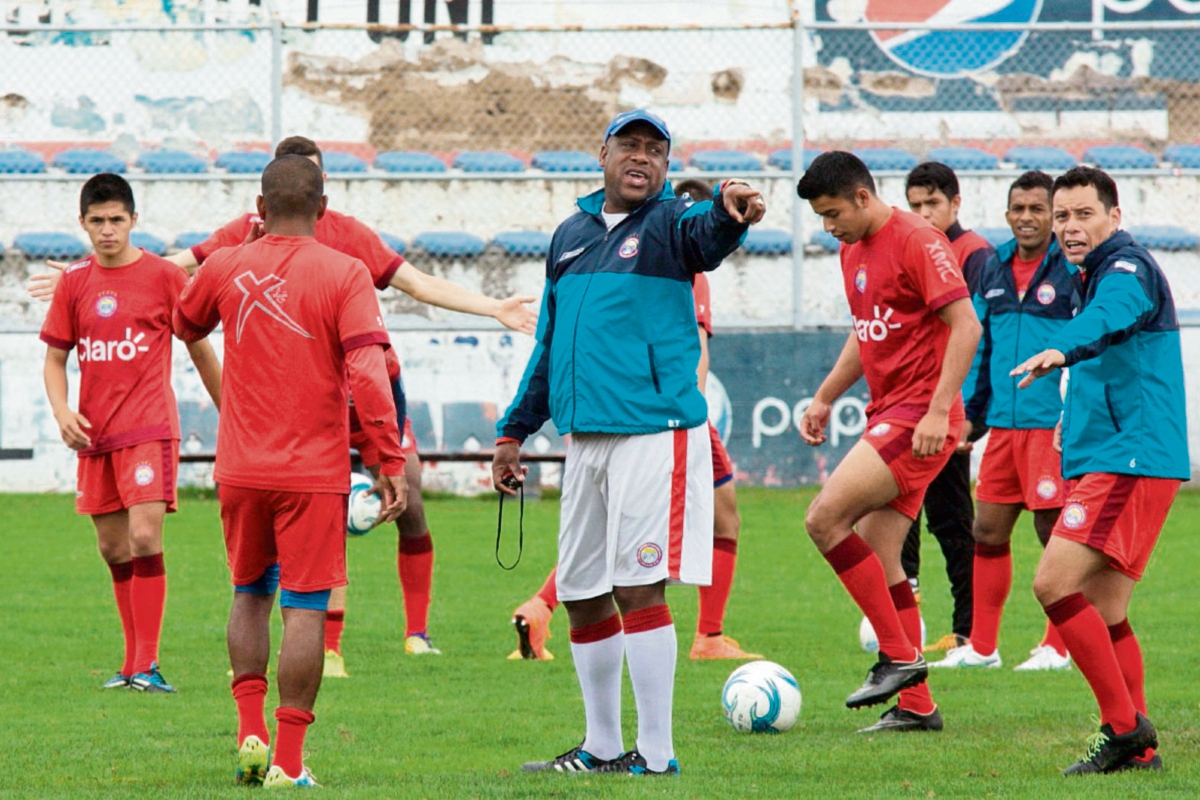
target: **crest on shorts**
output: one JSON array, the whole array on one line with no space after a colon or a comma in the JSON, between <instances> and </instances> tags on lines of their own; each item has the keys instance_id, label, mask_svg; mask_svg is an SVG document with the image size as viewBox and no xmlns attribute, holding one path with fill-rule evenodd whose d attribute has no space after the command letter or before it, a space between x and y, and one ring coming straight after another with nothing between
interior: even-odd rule
<instances>
[{"instance_id":1,"label":"crest on shorts","mask_svg":"<svg viewBox=\"0 0 1200 800\"><path fill-rule=\"evenodd\" d=\"M110 318L116 311L118 306L116 294L112 292L104 292L99 295L95 304L95 310L98 315L103 318Z\"/></svg>"},{"instance_id":2,"label":"crest on shorts","mask_svg":"<svg viewBox=\"0 0 1200 800\"><path fill-rule=\"evenodd\" d=\"M656 566L661 562L662 556L662 550L660 546L654 543L646 543L639 547L637 553L637 558L640 565L646 568L651 568Z\"/></svg>"},{"instance_id":3,"label":"crest on shorts","mask_svg":"<svg viewBox=\"0 0 1200 800\"><path fill-rule=\"evenodd\" d=\"M1044 283L1037 288L1036 297L1039 302L1044 305L1050 304L1056 298L1056 292L1053 286L1049 283Z\"/></svg>"},{"instance_id":4,"label":"crest on shorts","mask_svg":"<svg viewBox=\"0 0 1200 800\"><path fill-rule=\"evenodd\" d=\"M1077 502L1072 502L1065 507L1062 513L1062 522L1065 527L1072 530L1078 529L1084 526L1087 521L1087 512L1085 507L1081 504Z\"/></svg>"},{"instance_id":5,"label":"crest on shorts","mask_svg":"<svg viewBox=\"0 0 1200 800\"><path fill-rule=\"evenodd\" d=\"M872 427L869 432L871 436L880 437L885 436L890 432L891 428L889 423L883 422L885 423L880 423Z\"/></svg>"},{"instance_id":6,"label":"crest on shorts","mask_svg":"<svg viewBox=\"0 0 1200 800\"><path fill-rule=\"evenodd\" d=\"M154 479L155 475L153 467L147 462L139 462L135 468L134 473L134 480L137 485L144 487L149 485Z\"/></svg>"},{"instance_id":7,"label":"crest on shorts","mask_svg":"<svg viewBox=\"0 0 1200 800\"><path fill-rule=\"evenodd\" d=\"M854 287L860 294L865 292L867 281L867 275L865 266L860 266L857 270L854 277Z\"/></svg>"},{"instance_id":8,"label":"crest on shorts","mask_svg":"<svg viewBox=\"0 0 1200 800\"><path fill-rule=\"evenodd\" d=\"M639 238L635 235L631 235L621 244L618 253L621 258L631 258L637 255L639 248Z\"/></svg>"},{"instance_id":9,"label":"crest on shorts","mask_svg":"<svg viewBox=\"0 0 1200 800\"><path fill-rule=\"evenodd\" d=\"M1036 492L1039 498L1046 500L1050 500L1057 496L1058 492L1058 486L1057 481L1050 477L1044 476L1037 482Z\"/></svg>"}]
</instances>

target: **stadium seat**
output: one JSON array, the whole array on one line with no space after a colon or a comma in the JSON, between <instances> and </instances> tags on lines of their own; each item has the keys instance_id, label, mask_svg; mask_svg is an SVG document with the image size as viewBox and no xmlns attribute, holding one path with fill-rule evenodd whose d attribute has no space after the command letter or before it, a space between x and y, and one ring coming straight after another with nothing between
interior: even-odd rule
<instances>
[{"instance_id":1,"label":"stadium seat","mask_svg":"<svg viewBox=\"0 0 1200 800\"><path fill-rule=\"evenodd\" d=\"M467 151L458 154L453 161L452 166L467 172L475 173L484 172L509 173L524 172L525 164L519 159L505 152L487 151Z\"/></svg>"},{"instance_id":2,"label":"stadium seat","mask_svg":"<svg viewBox=\"0 0 1200 800\"><path fill-rule=\"evenodd\" d=\"M493 237L492 243L502 249L507 255L515 257L525 257L544 258L548 252L551 240L550 235L540 231L510 231L500 233Z\"/></svg>"},{"instance_id":3,"label":"stadium seat","mask_svg":"<svg viewBox=\"0 0 1200 800\"><path fill-rule=\"evenodd\" d=\"M809 243L812 245L830 253L835 253L839 252L840 246L840 242L831 234L823 230L816 231L810 236Z\"/></svg>"},{"instance_id":4,"label":"stadium seat","mask_svg":"<svg viewBox=\"0 0 1200 800\"><path fill-rule=\"evenodd\" d=\"M532 161L532 166L545 171L558 173L579 172L600 172L601 168L596 154L577 151L545 151L534 154Z\"/></svg>"},{"instance_id":5,"label":"stadium seat","mask_svg":"<svg viewBox=\"0 0 1200 800\"><path fill-rule=\"evenodd\" d=\"M1064 171L1077 165L1077 160L1069 152L1057 147L1014 147L1005 154L1004 160L1015 164L1019 169L1026 170Z\"/></svg>"},{"instance_id":6,"label":"stadium seat","mask_svg":"<svg viewBox=\"0 0 1200 800\"><path fill-rule=\"evenodd\" d=\"M672 154L669 158L668 172L678 172L683 170L684 166L683 161Z\"/></svg>"},{"instance_id":7,"label":"stadium seat","mask_svg":"<svg viewBox=\"0 0 1200 800\"><path fill-rule=\"evenodd\" d=\"M193 232L178 233L172 247L177 250L189 249L202 243L210 237L212 233L204 232Z\"/></svg>"},{"instance_id":8,"label":"stadium seat","mask_svg":"<svg viewBox=\"0 0 1200 800\"><path fill-rule=\"evenodd\" d=\"M782 170L789 171L792 167L792 149L780 149L771 152L767 160L768 165ZM817 156L821 155L824 151L817 149L805 148L803 154L803 165L804 169L808 169L812 162Z\"/></svg>"},{"instance_id":9,"label":"stadium seat","mask_svg":"<svg viewBox=\"0 0 1200 800\"><path fill-rule=\"evenodd\" d=\"M130 241L133 246L138 247L154 255L163 256L166 250L166 243L161 239L151 234L134 230L130 236Z\"/></svg>"},{"instance_id":10,"label":"stadium seat","mask_svg":"<svg viewBox=\"0 0 1200 800\"><path fill-rule=\"evenodd\" d=\"M705 171L731 172L757 172L763 170L762 162L756 155L738 150L711 150L707 151L698 151L692 154L690 161L690 166Z\"/></svg>"},{"instance_id":11,"label":"stadium seat","mask_svg":"<svg viewBox=\"0 0 1200 800\"><path fill-rule=\"evenodd\" d=\"M106 151L88 148L74 148L62 151L55 156L52 161L53 166L72 174L95 174L104 172L115 173L124 173L127 167L126 162Z\"/></svg>"},{"instance_id":12,"label":"stadium seat","mask_svg":"<svg viewBox=\"0 0 1200 800\"><path fill-rule=\"evenodd\" d=\"M407 245L405 241L399 237L389 233L379 232L380 237L386 245L399 255L403 255L407 249Z\"/></svg>"},{"instance_id":13,"label":"stadium seat","mask_svg":"<svg viewBox=\"0 0 1200 800\"><path fill-rule=\"evenodd\" d=\"M379 154L374 161L374 166L378 169L393 173L441 173L447 170L446 163L430 153L411 151L390 151Z\"/></svg>"},{"instance_id":14,"label":"stadium seat","mask_svg":"<svg viewBox=\"0 0 1200 800\"><path fill-rule=\"evenodd\" d=\"M1007 227L983 227L981 228L975 228L974 232L983 238L996 249L1014 238L1011 229Z\"/></svg>"},{"instance_id":15,"label":"stadium seat","mask_svg":"<svg viewBox=\"0 0 1200 800\"><path fill-rule=\"evenodd\" d=\"M219 420L218 411L210 401L180 400L178 406L180 429L183 439L180 447L184 452L207 453L215 453Z\"/></svg>"},{"instance_id":16,"label":"stadium seat","mask_svg":"<svg viewBox=\"0 0 1200 800\"><path fill-rule=\"evenodd\" d=\"M485 249L485 244L484 240L476 236L463 232L424 232L416 236L412 241L413 248L435 257L470 257L477 256L483 253Z\"/></svg>"},{"instance_id":17,"label":"stadium seat","mask_svg":"<svg viewBox=\"0 0 1200 800\"><path fill-rule=\"evenodd\" d=\"M364 173L368 171L368 165L366 161L350 153L336 151L328 152L322 152L322 158L324 171L329 174Z\"/></svg>"},{"instance_id":18,"label":"stadium seat","mask_svg":"<svg viewBox=\"0 0 1200 800\"><path fill-rule=\"evenodd\" d=\"M1156 159L1152 154L1138 147L1126 145L1112 145L1110 146L1095 146L1088 149L1083 155L1083 161L1093 164L1102 169L1108 170L1115 169L1153 169L1157 167Z\"/></svg>"},{"instance_id":19,"label":"stadium seat","mask_svg":"<svg viewBox=\"0 0 1200 800\"><path fill-rule=\"evenodd\" d=\"M271 154L261 151L228 151L218 155L214 166L234 174L256 174L262 171L272 159Z\"/></svg>"},{"instance_id":20,"label":"stadium seat","mask_svg":"<svg viewBox=\"0 0 1200 800\"><path fill-rule=\"evenodd\" d=\"M1200 145L1173 145L1164 150L1164 159L1176 167L1186 169L1200 169Z\"/></svg>"},{"instance_id":21,"label":"stadium seat","mask_svg":"<svg viewBox=\"0 0 1200 800\"><path fill-rule=\"evenodd\" d=\"M476 446L480 449L490 451L493 447L497 417L497 410L495 404L490 402L452 402L443 404L443 448L452 451L469 450ZM490 455L480 459L490 461Z\"/></svg>"},{"instance_id":22,"label":"stadium seat","mask_svg":"<svg viewBox=\"0 0 1200 800\"><path fill-rule=\"evenodd\" d=\"M909 171L919 163L917 158L909 152L892 148L860 148L853 151L866 165L871 171Z\"/></svg>"},{"instance_id":23,"label":"stadium seat","mask_svg":"<svg viewBox=\"0 0 1200 800\"><path fill-rule=\"evenodd\" d=\"M159 150L142 153L137 159L135 165L148 173L157 174L196 174L208 172L207 162L203 159L189 153L173 150Z\"/></svg>"},{"instance_id":24,"label":"stadium seat","mask_svg":"<svg viewBox=\"0 0 1200 800\"><path fill-rule=\"evenodd\" d=\"M1129 232L1137 242L1148 249L1174 251L1194 250L1200 247L1200 236L1178 226L1135 226L1130 228Z\"/></svg>"},{"instance_id":25,"label":"stadium seat","mask_svg":"<svg viewBox=\"0 0 1200 800\"><path fill-rule=\"evenodd\" d=\"M425 401L409 399L407 403L407 417L411 422L413 435L417 442L420 452L424 453L433 450L441 449L438 444L432 421L432 416L428 405Z\"/></svg>"},{"instance_id":26,"label":"stadium seat","mask_svg":"<svg viewBox=\"0 0 1200 800\"><path fill-rule=\"evenodd\" d=\"M49 259L71 261L82 259L89 251L87 246L72 234L57 232L28 232L17 234L13 241L13 247L23 252L27 258L36 260Z\"/></svg>"},{"instance_id":27,"label":"stadium seat","mask_svg":"<svg viewBox=\"0 0 1200 800\"><path fill-rule=\"evenodd\" d=\"M754 255L785 255L792 253L792 237L788 231L773 229L761 229L753 226L747 233L746 237L741 246L746 253Z\"/></svg>"},{"instance_id":28,"label":"stadium seat","mask_svg":"<svg viewBox=\"0 0 1200 800\"><path fill-rule=\"evenodd\" d=\"M21 149L0 150L0 174L28 174L45 172L45 161L41 155Z\"/></svg>"},{"instance_id":29,"label":"stadium seat","mask_svg":"<svg viewBox=\"0 0 1200 800\"><path fill-rule=\"evenodd\" d=\"M926 161L940 162L955 170L993 170L998 167L999 159L994 155L985 151L969 147L943 147L931 149L926 155Z\"/></svg>"}]
</instances>

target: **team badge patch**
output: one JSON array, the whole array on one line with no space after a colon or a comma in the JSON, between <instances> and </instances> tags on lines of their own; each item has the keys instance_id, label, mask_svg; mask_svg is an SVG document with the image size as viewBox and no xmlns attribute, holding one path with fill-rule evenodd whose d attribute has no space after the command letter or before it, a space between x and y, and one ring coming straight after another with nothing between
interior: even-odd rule
<instances>
[{"instance_id":1,"label":"team badge patch","mask_svg":"<svg viewBox=\"0 0 1200 800\"><path fill-rule=\"evenodd\" d=\"M855 274L854 281L854 288L860 293L864 293L866 288L867 280L867 275L865 267L859 267Z\"/></svg>"},{"instance_id":2,"label":"team badge patch","mask_svg":"<svg viewBox=\"0 0 1200 800\"><path fill-rule=\"evenodd\" d=\"M1041 304L1046 305L1050 304L1056 298L1056 292L1053 286L1047 282L1038 287L1036 294L1036 298Z\"/></svg>"},{"instance_id":3,"label":"team badge patch","mask_svg":"<svg viewBox=\"0 0 1200 800\"><path fill-rule=\"evenodd\" d=\"M109 318L114 314L118 306L117 299L115 293L106 292L99 295L95 305L96 313L103 318Z\"/></svg>"},{"instance_id":4,"label":"team badge patch","mask_svg":"<svg viewBox=\"0 0 1200 800\"><path fill-rule=\"evenodd\" d=\"M135 467L134 474L134 480L137 485L143 487L147 486L154 480L155 476L153 467L147 462L141 462Z\"/></svg>"},{"instance_id":5,"label":"team badge patch","mask_svg":"<svg viewBox=\"0 0 1200 800\"><path fill-rule=\"evenodd\" d=\"M637 553L637 558L640 565L646 568L652 568L656 566L661 562L662 556L662 549L656 544L650 542L639 547Z\"/></svg>"},{"instance_id":6,"label":"team badge patch","mask_svg":"<svg viewBox=\"0 0 1200 800\"><path fill-rule=\"evenodd\" d=\"M1058 495L1058 483L1052 478L1048 477L1044 477L1039 480L1036 488L1036 492L1039 498L1046 500L1052 499Z\"/></svg>"},{"instance_id":7,"label":"team badge patch","mask_svg":"<svg viewBox=\"0 0 1200 800\"><path fill-rule=\"evenodd\" d=\"M618 253L621 258L631 258L637 255L639 248L639 238L635 235L631 235L621 244Z\"/></svg>"},{"instance_id":8,"label":"team badge patch","mask_svg":"<svg viewBox=\"0 0 1200 800\"><path fill-rule=\"evenodd\" d=\"M1072 502L1065 507L1062 513L1062 522L1065 527L1072 530L1078 529L1084 526L1087 521L1087 512L1084 506L1077 502Z\"/></svg>"},{"instance_id":9,"label":"team badge patch","mask_svg":"<svg viewBox=\"0 0 1200 800\"><path fill-rule=\"evenodd\" d=\"M890 432L891 428L890 424L885 422L878 424L871 428L869 432L871 436L880 437L885 436Z\"/></svg>"}]
</instances>

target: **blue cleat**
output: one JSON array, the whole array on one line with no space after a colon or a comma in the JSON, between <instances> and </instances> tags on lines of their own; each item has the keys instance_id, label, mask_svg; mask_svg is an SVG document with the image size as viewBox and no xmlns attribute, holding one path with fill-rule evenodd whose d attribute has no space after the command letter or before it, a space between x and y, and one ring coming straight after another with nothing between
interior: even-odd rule
<instances>
[{"instance_id":1,"label":"blue cleat","mask_svg":"<svg viewBox=\"0 0 1200 800\"><path fill-rule=\"evenodd\" d=\"M113 689L128 688L131 684L131 678L118 672L111 678L102 685L101 689Z\"/></svg>"},{"instance_id":2,"label":"blue cleat","mask_svg":"<svg viewBox=\"0 0 1200 800\"><path fill-rule=\"evenodd\" d=\"M153 663L148 671L135 674L130 680L129 685L133 690L149 693L175 693L176 689L164 679L158 667L157 663Z\"/></svg>"},{"instance_id":3,"label":"blue cleat","mask_svg":"<svg viewBox=\"0 0 1200 800\"><path fill-rule=\"evenodd\" d=\"M598 770L602 772L608 772L623 773L638 776L679 776L680 768L676 759L671 759L664 770L656 771L649 769L646 759L635 749L626 753Z\"/></svg>"}]
</instances>

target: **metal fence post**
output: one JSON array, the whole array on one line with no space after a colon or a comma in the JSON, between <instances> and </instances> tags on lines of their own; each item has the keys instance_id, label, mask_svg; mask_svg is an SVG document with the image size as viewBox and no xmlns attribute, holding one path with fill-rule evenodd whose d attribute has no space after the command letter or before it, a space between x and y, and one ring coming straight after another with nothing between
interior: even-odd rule
<instances>
[{"instance_id":1,"label":"metal fence post","mask_svg":"<svg viewBox=\"0 0 1200 800\"><path fill-rule=\"evenodd\" d=\"M792 204L792 327L799 330L805 326L803 307L804 290L803 283L804 247L802 217L804 204L794 194L796 184L803 172L805 138L803 120L804 84L804 43L805 31L801 12L798 7L793 7L792 143L792 179L790 189L787 194Z\"/></svg>"}]
</instances>

